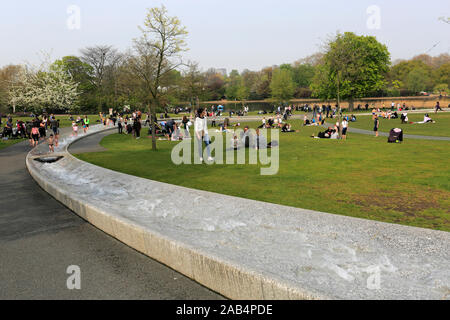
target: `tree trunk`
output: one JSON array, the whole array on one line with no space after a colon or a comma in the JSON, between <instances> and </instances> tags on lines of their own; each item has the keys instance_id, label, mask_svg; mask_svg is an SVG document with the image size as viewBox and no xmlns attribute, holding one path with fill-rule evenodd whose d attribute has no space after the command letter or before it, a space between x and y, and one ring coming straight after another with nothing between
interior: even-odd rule
<instances>
[{"instance_id":1,"label":"tree trunk","mask_svg":"<svg viewBox=\"0 0 450 320\"><path fill-rule=\"evenodd\" d=\"M155 151L157 150L156 139L156 128L157 120L154 108L152 108L151 104L149 104L150 118L150 123L152 127L152 150Z\"/></svg>"},{"instance_id":2,"label":"tree trunk","mask_svg":"<svg viewBox=\"0 0 450 320\"><path fill-rule=\"evenodd\" d=\"M341 134L342 132L342 119L341 115L340 98L340 82L339 75L338 73L337 82L337 104L338 106L337 110L339 114L339 137L341 140L342 136Z\"/></svg>"},{"instance_id":3,"label":"tree trunk","mask_svg":"<svg viewBox=\"0 0 450 320\"><path fill-rule=\"evenodd\" d=\"M349 106L348 110L351 112L353 112L354 108L354 102L353 98L349 98Z\"/></svg>"}]
</instances>

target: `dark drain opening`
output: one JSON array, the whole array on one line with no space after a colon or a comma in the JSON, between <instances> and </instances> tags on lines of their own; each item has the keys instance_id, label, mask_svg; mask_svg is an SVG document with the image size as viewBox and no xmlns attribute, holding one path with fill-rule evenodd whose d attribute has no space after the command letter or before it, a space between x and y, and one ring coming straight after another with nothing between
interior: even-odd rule
<instances>
[{"instance_id":1,"label":"dark drain opening","mask_svg":"<svg viewBox=\"0 0 450 320\"><path fill-rule=\"evenodd\" d=\"M55 157L46 157L36 158L33 160L43 163L54 163L58 161L64 157L62 156L57 156Z\"/></svg>"}]
</instances>

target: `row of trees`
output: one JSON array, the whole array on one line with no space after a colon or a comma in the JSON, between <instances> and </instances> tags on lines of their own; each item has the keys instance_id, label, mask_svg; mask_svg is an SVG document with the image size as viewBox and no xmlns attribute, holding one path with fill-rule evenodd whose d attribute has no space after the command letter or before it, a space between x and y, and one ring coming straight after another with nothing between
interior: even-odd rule
<instances>
[{"instance_id":1,"label":"row of trees","mask_svg":"<svg viewBox=\"0 0 450 320\"><path fill-rule=\"evenodd\" d=\"M240 73L233 69L229 75L224 75L212 69L203 72L195 62L182 63L181 55L186 49L185 40L187 32L176 17L170 17L166 9L162 7L149 9L141 30L141 35L127 52L120 52L111 46L96 46L82 49L79 56L67 56L37 68L28 66L8 66L0 69L0 105L3 111L10 109L40 112L44 109L48 111L95 112L127 106L144 109L154 106L154 111L160 111L163 107L184 103L196 105L201 101L219 100L223 99L244 101L251 100L273 99L280 102L296 98L344 99L349 100L370 96L394 96L415 95L423 91L447 94L450 86L450 55L445 54L435 57L423 54L408 60L397 61L391 65L389 53L386 46L378 42L375 37L357 35L351 32L336 35L326 43L322 52L295 62L264 68L259 71L244 70Z\"/></svg>"}]
</instances>

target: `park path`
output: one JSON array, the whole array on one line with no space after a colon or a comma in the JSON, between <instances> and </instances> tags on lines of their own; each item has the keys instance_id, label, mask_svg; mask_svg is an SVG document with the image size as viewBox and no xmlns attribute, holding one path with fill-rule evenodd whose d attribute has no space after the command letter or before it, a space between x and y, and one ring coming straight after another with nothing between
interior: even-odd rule
<instances>
[{"instance_id":1,"label":"park path","mask_svg":"<svg viewBox=\"0 0 450 320\"><path fill-rule=\"evenodd\" d=\"M25 164L25 158L30 148L27 141L0 150L0 299L146 299L165 300L184 299L193 300L224 299L215 293L169 268L141 254L92 226L50 196L38 186L28 173ZM66 286L68 275L66 271L69 265L78 265L81 269L81 290L68 290ZM98 142L96 135L91 139L87 138L81 140L85 148L95 149Z\"/></svg>"},{"instance_id":2,"label":"park path","mask_svg":"<svg viewBox=\"0 0 450 320\"><path fill-rule=\"evenodd\" d=\"M404 138L412 139L427 140L450 141L450 137L433 136L417 135L404 134ZM234 123L239 122L250 122L255 121L262 120L263 116L248 116L244 117L236 117L230 118L230 121ZM374 135L373 131L356 128L351 128L351 122L348 131L354 133L369 135ZM430 113L434 112L434 109L424 109L420 110L409 110L408 113ZM295 114L290 117L290 120L299 120L303 121L304 114ZM379 135L382 136L388 137L390 133L386 132L379 131ZM357 116L367 116L372 115L372 113L358 113ZM333 126L333 124L325 123L322 127L328 128L329 126ZM272 113L267 115L263 115L267 118L274 115ZM224 117L218 118L217 122L223 121ZM312 118L312 113L308 114L308 118ZM446 109L445 111L440 111L446 113L450 111Z\"/></svg>"},{"instance_id":3,"label":"park path","mask_svg":"<svg viewBox=\"0 0 450 320\"><path fill-rule=\"evenodd\" d=\"M404 134L404 138L412 139L425 140L450 141L450 137L432 136L416 135ZM367 130L356 128L352 128L350 123L348 130L348 132L375 136L374 135L374 131ZM388 137L390 133L386 132L379 131L379 136L383 136ZM331 126L332 128L334 125L329 123L325 123L322 127L327 128Z\"/></svg>"}]
</instances>

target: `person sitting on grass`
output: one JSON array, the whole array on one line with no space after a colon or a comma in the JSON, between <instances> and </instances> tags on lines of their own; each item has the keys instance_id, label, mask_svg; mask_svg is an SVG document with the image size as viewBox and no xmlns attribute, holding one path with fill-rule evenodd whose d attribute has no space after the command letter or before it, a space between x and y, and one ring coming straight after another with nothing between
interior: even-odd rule
<instances>
[{"instance_id":1,"label":"person sitting on grass","mask_svg":"<svg viewBox=\"0 0 450 320\"><path fill-rule=\"evenodd\" d=\"M266 126L266 118L264 117L263 116L262 123L258 128L265 128Z\"/></svg>"},{"instance_id":2,"label":"person sitting on grass","mask_svg":"<svg viewBox=\"0 0 450 320\"><path fill-rule=\"evenodd\" d=\"M183 135L180 129L178 124L176 122L174 125L174 130L172 134L171 141L178 141L183 140Z\"/></svg>"},{"instance_id":3,"label":"person sitting on grass","mask_svg":"<svg viewBox=\"0 0 450 320\"><path fill-rule=\"evenodd\" d=\"M401 121L402 125L404 123L408 123L408 117L407 112L403 112L401 116Z\"/></svg>"},{"instance_id":4,"label":"person sitting on grass","mask_svg":"<svg viewBox=\"0 0 450 320\"><path fill-rule=\"evenodd\" d=\"M229 125L230 125L229 118L225 118L224 122L220 124L219 125L219 130L216 132L227 132Z\"/></svg>"},{"instance_id":5,"label":"person sitting on grass","mask_svg":"<svg viewBox=\"0 0 450 320\"><path fill-rule=\"evenodd\" d=\"M284 133L292 132L296 132L295 131L291 129L291 125L287 123L285 124L284 124L281 131Z\"/></svg>"},{"instance_id":6,"label":"person sitting on grass","mask_svg":"<svg viewBox=\"0 0 450 320\"><path fill-rule=\"evenodd\" d=\"M131 122L126 122L126 128L127 134L132 134L133 132L133 128Z\"/></svg>"},{"instance_id":7,"label":"person sitting on grass","mask_svg":"<svg viewBox=\"0 0 450 320\"><path fill-rule=\"evenodd\" d=\"M274 141L267 143L267 140L262 133L261 134L259 127L258 129L257 127L255 136L253 138L253 148L257 149L255 150L262 149L269 149L278 145L278 141Z\"/></svg>"},{"instance_id":8,"label":"person sitting on grass","mask_svg":"<svg viewBox=\"0 0 450 320\"><path fill-rule=\"evenodd\" d=\"M240 137L241 145L245 148L250 148L251 138L251 133L249 129L249 126L246 126L243 131L242 133L241 131Z\"/></svg>"}]
</instances>

